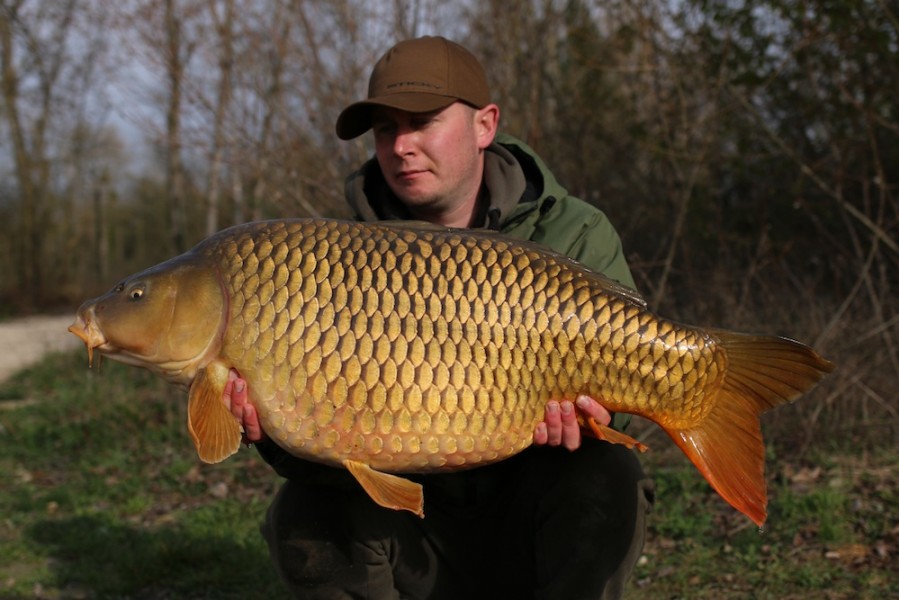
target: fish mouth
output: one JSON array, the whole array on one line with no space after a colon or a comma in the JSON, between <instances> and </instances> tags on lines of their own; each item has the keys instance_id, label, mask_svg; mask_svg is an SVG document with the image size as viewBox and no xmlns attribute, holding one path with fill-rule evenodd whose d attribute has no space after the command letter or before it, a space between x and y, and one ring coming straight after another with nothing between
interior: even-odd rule
<instances>
[{"instance_id":1,"label":"fish mouth","mask_svg":"<svg viewBox=\"0 0 899 600\"><path fill-rule=\"evenodd\" d=\"M80 314L76 318L73 324L68 327L68 331L72 333L82 340L87 348L89 360L89 368L93 364L93 350L104 345L107 341L101 330L97 325L95 320Z\"/></svg>"}]
</instances>

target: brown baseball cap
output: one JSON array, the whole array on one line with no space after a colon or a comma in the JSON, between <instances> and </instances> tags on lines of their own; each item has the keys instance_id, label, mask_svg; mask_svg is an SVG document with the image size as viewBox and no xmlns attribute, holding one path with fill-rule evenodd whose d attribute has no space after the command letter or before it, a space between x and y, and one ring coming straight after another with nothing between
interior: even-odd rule
<instances>
[{"instance_id":1,"label":"brown baseball cap","mask_svg":"<svg viewBox=\"0 0 899 600\"><path fill-rule=\"evenodd\" d=\"M375 65L370 78L368 96L366 100L352 104L342 111L336 122L336 130L339 138L347 140L357 137L371 128L371 111L376 106L385 106L412 112L429 112L443 108L457 101L461 101L480 109L490 103L490 93L484 70L477 58L461 45L441 37L428 36L400 42L390 49Z\"/></svg>"}]
</instances>

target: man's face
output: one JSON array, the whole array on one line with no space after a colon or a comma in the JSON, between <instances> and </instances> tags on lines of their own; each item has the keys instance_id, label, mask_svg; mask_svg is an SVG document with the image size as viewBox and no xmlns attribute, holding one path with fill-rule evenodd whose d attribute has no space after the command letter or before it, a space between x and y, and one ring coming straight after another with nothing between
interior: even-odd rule
<instances>
[{"instance_id":1,"label":"man's face","mask_svg":"<svg viewBox=\"0 0 899 600\"><path fill-rule=\"evenodd\" d=\"M388 185L400 200L404 202L416 217L446 222L445 215L462 210L473 210L483 173L483 151L493 140L495 133L495 114L491 107L478 110L457 101L444 109L427 113L413 113L385 107L377 107L373 113L372 120L377 159ZM488 125L484 125L484 111L488 111L487 117Z\"/></svg>"}]
</instances>

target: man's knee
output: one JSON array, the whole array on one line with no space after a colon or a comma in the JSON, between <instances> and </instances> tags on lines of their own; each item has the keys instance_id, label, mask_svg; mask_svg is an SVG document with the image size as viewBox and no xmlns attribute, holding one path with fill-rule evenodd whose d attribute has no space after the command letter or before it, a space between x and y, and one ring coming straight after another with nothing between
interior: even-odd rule
<instances>
[{"instance_id":1,"label":"man's knee","mask_svg":"<svg viewBox=\"0 0 899 600\"><path fill-rule=\"evenodd\" d=\"M295 596L307 598L350 598L367 597L375 591L377 597L394 598L392 571L385 543L376 531L358 531L354 524L378 521L356 512L367 508L343 490L333 490L319 486L310 486L288 481L281 488L269 508L262 526L262 533L268 544L272 559L282 579Z\"/></svg>"},{"instance_id":2,"label":"man's knee","mask_svg":"<svg viewBox=\"0 0 899 600\"><path fill-rule=\"evenodd\" d=\"M623 447L590 440L574 453L558 449L534 449L521 464L521 486L515 495L521 509L511 511L510 518L518 524L524 519L539 525L532 534L535 569L523 589L542 589L548 597L588 597L619 598L642 550L645 537L646 514L651 504L651 483L633 452ZM520 550L509 549L525 560L529 541L526 536L518 539Z\"/></svg>"}]
</instances>

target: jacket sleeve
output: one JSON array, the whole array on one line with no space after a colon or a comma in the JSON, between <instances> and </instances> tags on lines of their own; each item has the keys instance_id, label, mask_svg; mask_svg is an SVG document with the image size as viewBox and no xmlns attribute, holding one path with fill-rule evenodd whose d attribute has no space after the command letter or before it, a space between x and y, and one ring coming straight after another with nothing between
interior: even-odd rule
<instances>
[{"instance_id":1,"label":"jacket sleeve","mask_svg":"<svg viewBox=\"0 0 899 600\"><path fill-rule=\"evenodd\" d=\"M575 237L568 255L591 268L600 272L624 285L636 289L635 283L625 257L619 235L603 212L597 210L596 214L585 222L579 233Z\"/></svg>"}]
</instances>

